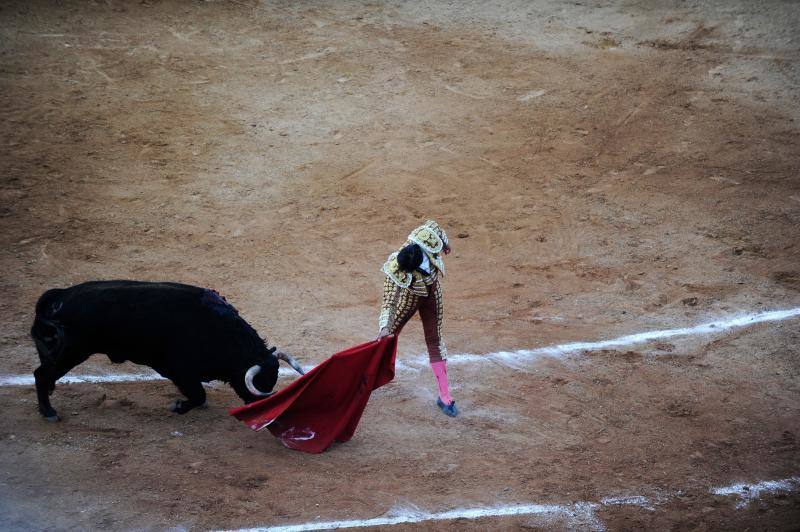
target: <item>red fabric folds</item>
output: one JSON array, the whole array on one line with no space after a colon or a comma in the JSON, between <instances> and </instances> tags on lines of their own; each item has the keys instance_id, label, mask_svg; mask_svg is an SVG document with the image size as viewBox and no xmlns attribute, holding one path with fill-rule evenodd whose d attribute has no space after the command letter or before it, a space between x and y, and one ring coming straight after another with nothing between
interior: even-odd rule
<instances>
[{"instance_id":1,"label":"red fabric folds","mask_svg":"<svg viewBox=\"0 0 800 532\"><path fill-rule=\"evenodd\" d=\"M384 338L359 345L335 354L283 389L269 397L247 405L230 410L230 414L257 431L266 428L288 448L311 453L321 453L328 449L334 441L345 442L352 438L372 391L389 382L394 378L397 337L392 335Z\"/></svg>"}]
</instances>

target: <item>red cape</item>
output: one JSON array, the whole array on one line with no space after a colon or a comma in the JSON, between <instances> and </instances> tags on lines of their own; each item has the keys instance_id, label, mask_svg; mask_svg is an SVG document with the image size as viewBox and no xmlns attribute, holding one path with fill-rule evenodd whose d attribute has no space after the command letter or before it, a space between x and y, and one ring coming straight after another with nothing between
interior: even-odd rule
<instances>
[{"instance_id":1,"label":"red cape","mask_svg":"<svg viewBox=\"0 0 800 532\"><path fill-rule=\"evenodd\" d=\"M311 453L320 453L329 448L333 441L344 442L351 440L372 391L393 380L397 342L397 336L391 336L365 343L335 354L283 389L269 397L241 407L230 410L230 414L247 424L250 428L257 431L266 428L288 448Z\"/></svg>"}]
</instances>

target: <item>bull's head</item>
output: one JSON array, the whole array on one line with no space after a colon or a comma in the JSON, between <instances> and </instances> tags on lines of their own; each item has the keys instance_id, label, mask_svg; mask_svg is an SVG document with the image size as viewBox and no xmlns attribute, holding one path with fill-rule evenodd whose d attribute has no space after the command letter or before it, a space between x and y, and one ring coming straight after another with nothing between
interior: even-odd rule
<instances>
[{"instance_id":1,"label":"bull's head","mask_svg":"<svg viewBox=\"0 0 800 532\"><path fill-rule=\"evenodd\" d=\"M262 365L254 365L247 370L244 380L247 390L253 395L259 397L270 396L273 392L262 392L255 386L254 381L255 377L263 370ZM290 355L281 351L276 352L276 348L272 347L269 351L269 355L276 357L277 360L283 360L299 373L304 376L302 368L298 362ZM272 388L277 377L277 368L274 366L275 375L269 388Z\"/></svg>"}]
</instances>

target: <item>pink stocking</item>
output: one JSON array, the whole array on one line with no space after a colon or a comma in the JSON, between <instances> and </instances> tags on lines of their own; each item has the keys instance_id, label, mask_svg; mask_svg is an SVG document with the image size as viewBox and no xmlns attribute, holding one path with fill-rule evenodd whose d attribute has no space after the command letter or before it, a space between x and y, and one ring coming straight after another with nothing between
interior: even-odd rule
<instances>
[{"instance_id":1,"label":"pink stocking","mask_svg":"<svg viewBox=\"0 0 800 532\"><path fill-rule=\"evenodd\" d=\"M439 392L439 396L444 404L448 405L453 402L453 400L449 392L449 387L446 366L446 361L439 361L437 362L431 362L431 366L434 374L437 380Z\"/></svg>"}]
</instances>

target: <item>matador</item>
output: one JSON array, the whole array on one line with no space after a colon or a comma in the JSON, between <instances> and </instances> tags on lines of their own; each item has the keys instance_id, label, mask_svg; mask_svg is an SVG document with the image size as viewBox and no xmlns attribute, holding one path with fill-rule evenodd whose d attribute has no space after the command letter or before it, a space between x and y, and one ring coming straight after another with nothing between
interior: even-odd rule
<instances>
[{"instance_id":1,"label":"matador","mask_svg":"<svg viewBox=\"0 0 800 532\"><path fill-rule=\"evenodd\" d=\"M381 310L379 319L380 337L399 333L412 316L418 311L422 322L431 367L436 378L439 391L437 405L447 416L456 417L458 410L450 394L446 368L446 350L442 336L443 310L443 293L440 278L444 273L443 255L449 254L451 250L446 233L435 221L430 220L411 232L405 245L398 251L389 256L382 269L385 276Z\"/></svg>"}]
</instances>

